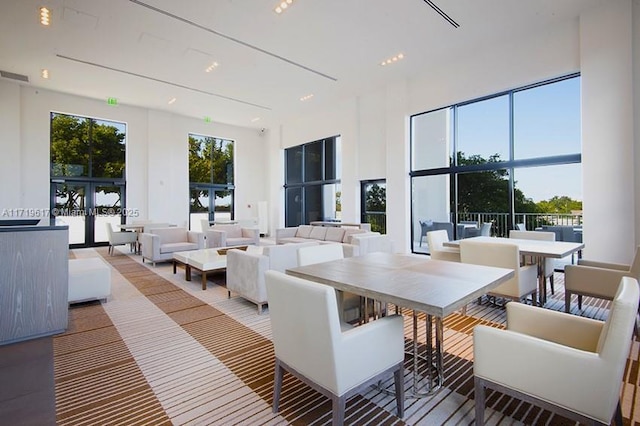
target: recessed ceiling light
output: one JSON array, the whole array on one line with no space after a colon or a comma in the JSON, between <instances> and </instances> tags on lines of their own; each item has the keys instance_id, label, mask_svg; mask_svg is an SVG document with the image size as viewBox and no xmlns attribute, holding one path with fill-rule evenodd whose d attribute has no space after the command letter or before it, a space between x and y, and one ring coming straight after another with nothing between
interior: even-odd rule
<instances>
[{"instance_id":1,"label":"recessed ceiling light","mask_svg":"<svg viewBox=\"0 0 640 426\"><path fill-rule=\"evenodd\" d=\"M381 62L380 65L383 66L397 62L400 60L402 60L404 58L404 54L400 53L396 55Z\"/></svg>"},{"instance_id":2,"label":"recessed ceiling light","mask_svg":"<svg viewBox=\"0 0 640 426\"><path fill-rule=\"evenodd\" d=\"M42 7L39 9L40 13L40 21L41 25L45 26L49 26L50 24L50 11L47 7Z\"/></svg>"},{"instance_id":3,"label":"recessed ceiling light","mask_svg":"<svg viewBox=\"0 0 640 426\"><path fill-rule=\"evenodd\" d=\"M49 78L49 73L48 69L43 69L42 68L41 73L42 78L47 79Z\"/></svg>"},{"instance_id":4,"label":"recessed ceiling light","mask_svg":"<svg viewBox=\"0 0 640 426\"><path fill-rule=\"evenodd\" d=\"M274 12L278 14L280 14L291 5L292 5L293 1L294 0L283 0L274 8Z\"/></svg>"},{"instance_id":5,"label":"recessed ceiling light","mask_svg":"<svg viewBox=\"0 0 640 426\"><path fill-rule=\"evenodd\" d=\"M252 119L251 118L251 122L256 122L262 119L260 117L256 117Z\"/></svg>"},{"instance_id":6,"label":"recessed ceiling light","mask_svg":"<svg viewBox=\"0 0 640 426\"><path fill-rule=\"evenodd\" d=\"M212 71L218 67L220 65L216 62L214 62L208 67L207 67L205 71L208 73Z\"/></svg>"},{"instance_id":7,"label":"recessed ceiling light","mask_svg":"<svg viewBox=\"0 0 640 426\"><path fill-rule=\"evenodd\" d=\"M168 101L168 104L170 105L176 102L177 99L174 97L172 98Z\"/></svg>"},{"instance_id":8,"label":"recessed ceiling light","mask_svg":"<svg viewBox=\"0 0 640 426\"><path fill-rule=\"evenodd\" d=\"M300 98L300 101L306 101L310 99L314 96L313 94L310 94L306 95Z\"/></svg>"}]
</instances>

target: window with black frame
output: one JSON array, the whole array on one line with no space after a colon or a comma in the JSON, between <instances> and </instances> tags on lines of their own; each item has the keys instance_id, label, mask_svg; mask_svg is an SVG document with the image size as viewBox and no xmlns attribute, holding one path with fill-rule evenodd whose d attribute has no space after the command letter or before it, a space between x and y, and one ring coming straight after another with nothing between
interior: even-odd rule
<instances>
[{"instance_id":1,"label":"window with black frame","mask_svg":"<svg viewBox=\"0 0 640 426\"><path fill-rule=\"evenodd\" d=\"M340 137L336 136L285 149L285 223L287 227L307 224L313 221L337 221L341 219L340 184Z\"/></svg>"},{"instance_id":2,"label":"window with black frame","mask_svg":"<svg viewBox=\"0 0 640 426\"><path fill-rule=\"evenodd\" d=\"M580 76L576 74L415 115L411 119L412 245L414 252L428 252L428 248L421 244L421 223L440 222L452 222L455 238L464 238L470 228L481 228L483 223L491 223L490 234L494 236L507 236L510 229L521 228L533 230L549 225L565 225L580 228L582 223L580 87Z\"/></svg>"},{"instance_id":3,"label":"window with black frame","mask_svg":"<svg viewBox=\"0 0 640 426\"><path fill-rule=\"evenodd\" d=\"M50 167L51 217L56 224L69 226L69 243L71 247L87 247L107 244L108 239L107 226L116 227L125 221L126 216L136 216L137 209L127 209L125 203L126 182L125 178L126 138L126 123L53 112L50 115Z\"/></svg>"},{"instance_id":4,"label":"window with black frame","mask_svg":"<svg viewBox=\"0 0 640 426\"><path fill-rule=\"evenodd\" d=\"M234 176L233 172L234 156L234 141L213 137L193 134L189 134L189 179L190 199L189 203L190 215L190 229L195 230L202 230L204 223L223 222L234 220Z\"/></svg>"},{"instance_id":5,"label":"window with black frame","mask_svg":"<svg viewBox=\"0 0 640 426\"><path fill-rule=\"evenodd\" d=\"M361 223L371 223L371 230L382 234L386 234L386 180L381 179L377 180L361 181Z\"/></svg>"}]
</instances>

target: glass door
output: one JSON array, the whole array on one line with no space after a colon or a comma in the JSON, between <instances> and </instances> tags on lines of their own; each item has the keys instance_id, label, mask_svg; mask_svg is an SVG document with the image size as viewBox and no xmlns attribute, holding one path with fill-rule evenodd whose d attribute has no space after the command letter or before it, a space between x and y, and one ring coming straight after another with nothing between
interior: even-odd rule
<instances>
[{"instance_id":1,"label":"glass door","mask_svg":"<svg viewBox=\"0 0 640 426\"><path fill-rule=\"evenodd\" d=\"M210 223L214 221L231 221L234 219L233 210L233 197L234 193L233 189L219 188L214 186L200 185L192 185L190 191L190 230L200 231L203 226L203 221L206 220Z\"/></svg>"},{"instance_id":2,"label":"glass door","mask_svg":"<svg viewBox=\"0 0 640 426\"><path fill-rule=\"evenodd\" d=\"M111 223L115 231L123 221L125 211L122 200L124 199L124 185L83 181L75 181L73 182L56 182L52 184L53 204L51 211L57 225L67 225L69 229L69 243L71 248L89 247L104 245L108 243L106 224Z\"/></svg>"}]
</instances>

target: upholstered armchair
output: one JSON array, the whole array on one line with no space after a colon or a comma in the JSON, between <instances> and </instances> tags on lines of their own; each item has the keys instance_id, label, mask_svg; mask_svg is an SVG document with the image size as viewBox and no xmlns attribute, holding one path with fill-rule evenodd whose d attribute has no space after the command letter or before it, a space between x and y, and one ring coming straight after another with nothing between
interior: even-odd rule
<instances>
[{"instance_id":1,"label":"upholstered armchair","mask_svg":"<svg viewBox=\"0 0 640 426\"><path fill-rule=\"evenodd\" d=\"M450 241L446 230L438 230L436 231L431 231L427 233L427 241L431 258L435 260L442 260L460 262L460 248L445 247L443 243Z\"/></svg>"},{"instance_id":2,"label":"upholstered armchair","mask_svg":"<svg viewBox=\"0 0 640 426\"><path fill-rule=\"evenodd\" d=\"M226 247L242 245L258 245L260 236L258 228L244 228L237 224L225 224L223 225L214 225L205 230L206 242L206 246L209 248Z\"/></svg>"},{"instance_id":3,"label":"upholstered armchair","mask_svg":"<svg viewBox=\"0 0 640 426\"><path fill-rule=\"evenodd\" d=\"M578 303L578 308L582 310L582 296L587 296L610 300L615 296L620 279L626 276L640 279L640 247L637 247L633 261L631 265L614 263L608 263L583 259L579 259L577 265L569 265L565 266L565 311L570 313L572 295L577 295Z\"/></svg>"},{"instance_id":4,"label":"upholstered armchair","mask_svg":"<svg viewBox=\"0 0 640 426\"><path fill-rule=\"evenodd\" d=\"M278 413L283 381L283 374L285 370L297 377L317 391L331 399L333 410L332 424L336 426L344 424L346 402L352 396L392 374L395 380L396 407L398 417L404 417L404 383L403 379L404 345L404 324L401 316L392 315L355 327L340 322L334 288L287 275L276 271L267 271L266 283L275 356L273 411Z\"/></svg>"},{"instance_id":5,"label":"upholstered armchair","mask_svg":"<svg viewBox=\"0 0 640 426\"><path fill-rule=\"evenodd\" d=\"M515 273L514 277L495 288L488 294L489 296L505 298L517 301L520 301L530 295L535 304L537 292L537 266L533 265L528 265L520 266L520 253L517 245L513 244L495 243L483 242L472 240L460 240L460 254L461 262L466 263L514 269Z\"/></svg>"},{"instance_id":6,"label":"upholstered armchair","mask_svg":"<svg viewBox=\"0 0 640 426\"><path fill-rule=\"evenodd\" d=\"M585 424L609 425L617 410L617 424L622 425L619 402L620 390L627 358L629 354L640 292L637 280L625 276L620 282L606 322L599 321L542 308L512 303L507 304L507 330L478 325L474 329L474 360L476 425L484 425L485 397L485 388L490 388L518 398Z\"/></svg>"},{"instance_id":7,"label":"upholstered armchair","mask_svg":"<svg viewBox=\"0 0 640 426\"><path fill-rule=\"evenodd\" d=\"M509 238L534 240L549 241L556 241L556 235L554 232L537 231L527 231L511 230L509 233ZM555 260L552 258L545 258L545 280L548 279L550 284L551 293L554 294L554 280ZM529 264L535 264L534 259L528 258L524 261Z\"/></svg>"},{"instance_id":8,"label":"upholstered armchair","mask_svg":"<svg viewBox=\"0 0 640 426\"><path fill-rule=\"evenodd\" d=\"M107 222L106 225L107 232L107 236L109 244L108 251L110 255L113 255L114 250L114 246L123 245L130 244L130 249L132 252L137 244L137 233L133 232L114 232L113 228L111 223Z\"/></svg>"},{"instance_id":9,"label":"upholstered armchair","mask_svg":"<svg viewBox=\"0 0 640 426\"><path fill-rule=\"evenodd\" d=\"M174 252L202 249L204 248L204 234L200 232L189 231L185 228L179 227L168 227L164 228L156 228L150 229L148 233L143 233L139 236L142 247L142 258L143 262L146 260L152 262L154 267L156 262L172 260Z\"/></svg>"},{"instance_id":10,"label":"upholstered armchair","mask_svg":"<svg viewBox=\"0 0 640 426\"><path fill-rule=\"evenodd\" d=\"M302 247L319 245L318 241L296 244L272 245L260 247L249 246L246 251L232 249L227 252L226 285L229 299L233 293L257 305L259 315L264 307L268 303L264 275L267 270L276 270L283 273L289 268L297 267L297 250Z\"/></svg>"}]
</instances>

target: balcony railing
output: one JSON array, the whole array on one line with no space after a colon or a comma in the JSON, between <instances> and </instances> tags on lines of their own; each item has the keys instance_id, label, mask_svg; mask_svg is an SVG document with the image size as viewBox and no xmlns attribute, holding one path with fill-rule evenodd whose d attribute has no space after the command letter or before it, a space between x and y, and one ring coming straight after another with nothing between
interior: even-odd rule
<instances>
[{"instance_id":1,"label":"balcony railing","mask_svg":"<svg viewBox=\"0 0 640 426\"><path fill-rule=\"evenodd\" d=\"M488 222L493 222L491 233L492 236L507 237L510 229L515 229L517 224L524 223L527 230L534 230L545 225L558 225L578 227L582 227L582 214L564 214L542 213L515 213L515 221L511 228L509 225L509 213L460 212L458 215L458 222L477 222L479 226L483 223ZM453 214L451 221L455 223Z\"/></svg>"}]
</instances>

